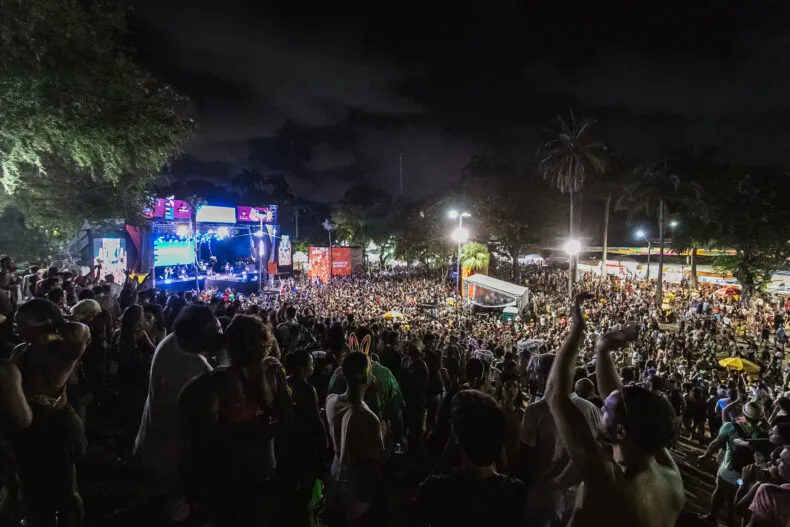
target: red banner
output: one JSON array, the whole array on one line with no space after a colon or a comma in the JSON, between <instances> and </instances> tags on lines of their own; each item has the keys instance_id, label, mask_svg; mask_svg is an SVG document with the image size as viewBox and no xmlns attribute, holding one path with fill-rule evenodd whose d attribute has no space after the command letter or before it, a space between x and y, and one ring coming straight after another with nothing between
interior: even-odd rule
<instances>
[{"instance_id":1,"label":"red banner","mask_svg":"<svg viewBox=\"0 0 790 527\"><path fill-rule=\"evenodd\" d=\"M334 247L332 250L332 276L350 276L352 271L351 254L351 248L345 247Z\"/></svg>"},{"instance_id":2,"label":"red banner","mask_svg":"<svg viewBox=\"0 0 790 527\"><path fill-rule=\"evenodd\" d=\"M323 247L310 247L309 256L309 266L308 275L311 280L318 279L326 283L329 277L329 257L328 249Z\"/></svg>"}]
</instances>

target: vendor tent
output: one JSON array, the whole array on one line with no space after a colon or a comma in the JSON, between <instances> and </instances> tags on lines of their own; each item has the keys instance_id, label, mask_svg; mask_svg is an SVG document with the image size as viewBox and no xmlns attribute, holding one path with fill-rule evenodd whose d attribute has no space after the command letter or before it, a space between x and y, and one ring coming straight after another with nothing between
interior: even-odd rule
<instances>
[{"instance_id":1,"label":"vendor tent","mask_svg":"<svg viewBox=\"0 0 790 527\"><path fill-rule=\"evenodd\" d=\"M495 308L503 308L509 306L513 306L520 309L525 305L528 300L528 288L494 278L481 274L475 274L465 279L464 284L466 296L472 304L484 307Z\"/></svg>"},{"instance_id":2,"label":"vendor tent","mask_svg":"<svg viewBox=\"0 0 790 527\"><path fill-rule=\"evenodd\" d=\"M519 312L517 308L513 306L508 306L503 309L503 319L507 321L510 320L515 320L515 319Z\"/></svg>"}]
</instances>

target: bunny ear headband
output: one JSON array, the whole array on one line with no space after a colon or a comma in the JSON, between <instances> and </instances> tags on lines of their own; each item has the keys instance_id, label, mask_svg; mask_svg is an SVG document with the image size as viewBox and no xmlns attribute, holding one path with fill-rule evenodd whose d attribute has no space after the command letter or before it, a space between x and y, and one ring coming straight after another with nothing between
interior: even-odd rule
<instances>
[{"instance_id":1,"label":"bunny ear headband","mask_svg":"<svg viewBox=\"0 0 790 527\"><path fill-rule=\"evenodd\" d=\"M352 334L348 340L348 345L352 353L353 352L358 352L368 356L370 351L371 341L370 335L367 335L363 338L361 344L356 335Z\"/></svg>"}]
</instances>

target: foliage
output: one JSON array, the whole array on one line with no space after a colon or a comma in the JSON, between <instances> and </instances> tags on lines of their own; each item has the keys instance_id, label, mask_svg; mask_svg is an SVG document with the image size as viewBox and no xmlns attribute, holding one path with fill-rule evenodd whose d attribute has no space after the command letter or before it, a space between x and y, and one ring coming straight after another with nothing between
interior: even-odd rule
<instances>
[{"instance_id":1,"label":"foliage","mask_svg":"<svg viewBox=\"0 0 790 527\"><path fill-rule=\"evenodd\" d=\"M90 220L106 218L108 207L98 203L100 194L120 214L127 205L137 204L164 164L179 151L192 124L179 113L183 100L169 88L158 84L130 59L129 52L124 45L126 12L114 3L98 1L82 2L78 0L7 0L0 9L0 166L7 197L20 206L32 226L73 226L85 218ZM63 191L71 196L84 192L89 194L82 205L61 207Z\"/></svg>"},{"instance_id":2,"label":"foliage","mask_svg":"<svg viewBox=\"0 0 790 527\"><path fill-rule=\"evenodd\" d=\"M293 243L293 252L302 252L306 254L309 254L310 243L305 240L300 240Z\"/></svg>"},{"instance_id":3,"label":"foliage","mask_svg":"<svg viewBox=\"0 0 790 527\"><path fill-rule=\"evenodd\" d=\"M247 201L260 204L276 204L280 206L293 204L295 198L287 181L286 177L282 174L274 173L265 175L254 169L245 169L236 176L233 181L234 187L241 196Z\"/></svg>"},{"instance_id":4,"label":"foliage","mask_svg":"<svg viewBox=\"0 0 790 527\"><path fill-rule=\"evenodd\" d=\"M604 142L593 138L595 120L588 118L578 120L571 110L569 121L558 115L551 127L546 130L547 140L538 152L539 162L539 170L544 179L549 180L552 187L556 188L562 193L581 191L587 178L595 173L605 173L608 165L608 148Z\"/></svg>"},{"instance_id":5,"label":"foliage","mask_svg":"<svg viewBox=\"0 0 790 527\"><path fill-rule=\"evenodd\" d=\"M719 257L714 263L721 268L730 271L742 284L746 297L769 281L773 273L783 265L790 254L786 227L790 222L790 208L786 207L790 199L790 190L787 183L790 176L786 170L772 167L743 167L732 165L719 165L716 170L717 179L706 182L705 199L712 213L707 233L717 247L735 249L736 255L732 257Z\"/></svg>"},{"instance_id":6,"label":"foliage","mask_svg":"<svg viewBox=\"0 0 790 527\"><path fill-rule=\"evenodd\" d=\"M432 197L424 200L412 201L402 199L397 202L396 207L397 214L393 228L394 232L394 257L410 264L416 262L428 263L435 262L446 264L454 252L454 247L448 236L450 225L445 215L444 200Z\"/></svg>"},{"instance_id":7,"label":"foliage","mask_svg":"<svg viewBox=\"0 0 790 527\"><path fill-rule=\"evenodd\" d=\"M391 197L384 191L365 185L357 185L348 189L343 198L334 208L332 215L332 222L335 226L334 235L335 239L344 241L348 244L365 248L371 240L382 240L387 237L392 226L393 210Z\"/></svg>"},{"instance_id":8,"label":"foliage","mask_svg":"<svg viewBox=\"0 0 790 527\"><path fill-rule=\"evenodd\" d=\"M96 221L112 218L124 218L133 223L142 222L141 211L148 205L147 182L129 173L121 174L117 181L96 181L88 170L78 168L73 165L48 161L48 171L41 171L28 167L24 178L19 180L12 194L0 188L0 208L11 206L23 214L28 227L58 231L66 239L77 232L85 220Z\"/></svg>"},{"instance_id":9,"label":"foliage","mask_svg":"<svg viewBox=\"0 0 790 527\"><path fill-rule=\"evenodd\" d=\"M25 261L33 263L49 261L58 254L58 246L63 237L59 233L48 230L26 227L24 215L14 207L7 207L0 216L0 254L12 255L18 262Z\"/></svg>"},{"instance_id":10,"label":"foliage","mask_svg":"<svg viewBox=\"0 0 790 527\"><path fill-rule=\"evenodd\" d=\"M685 216L699 215L707 210L701 198L703 191L702 187L694 181L686 180L682 177L682 167L678 166L677 160L666 159L659 162L635 167L632 172L633 180L624 187L621 195L615 205L615 210L627 210L631 216L642 211L649 216L658 215L659 203L664 202L664 216L675 213Z\"/></svg>"},{"instance_id":11,"label":"foliage","mask_svg":"<svg viewBox=\"0 0 790 527\"><path fill-rule=\"evenodd\" d=\"M564 212L564 204L560 204L555 193L548 192L546 186L531 170L523 171L514 169L512 165L497 157L477 156L472 158L465 168L465 188L467 195L472 196L475 223L480 229L479 239L485 240L491 250L511 260L511 279L515 282L519 281L517 261L522 248L525 244L542 242L551 227L559 222L558 212Z\"/></svg>"},{"instance_id":12,"label":"foliage","mask_svg":"<svg viewBox=\"0 0 790 527\"><path fill-rule=\"evenodd\" d=\"M470 270L474 272L479 272L486 273L490 263L490 254L485 245L474 242L469 242L462 246L461 251L461 264L462 268Z\"/></svg>"}]
</instances>

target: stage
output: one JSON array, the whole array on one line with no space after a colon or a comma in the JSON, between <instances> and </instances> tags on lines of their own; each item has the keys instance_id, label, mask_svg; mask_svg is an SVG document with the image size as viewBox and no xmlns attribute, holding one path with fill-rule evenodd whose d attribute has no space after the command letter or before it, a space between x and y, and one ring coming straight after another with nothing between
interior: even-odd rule
<instances>
[{"instance_id":1,"label":"stage","mask_svg":"<svg viewBox=\"0 0 790 527\"><path fill-rule=\"evenodd\" d=\"M205 287L205 276L199 277L197 283L195 277L191 277L184 279L168 279L164 280L160 279L156 280L155 288L158 290L163 290L169 293L173 293L185 291L195 290L198 283L201 290Z\"/></svg>"},{"instance_id":2,"label":"stage","mask_svg":"<svg viewBox=\"0 0 790 527\"><path fill-rule=\"evenodd\" d=\"M198 283L200 290L211 289L217 289L220 293L229 288L235 292L242 293L245 297L258 292L258 279L257 275L253 275L245 277L240 277L225 275L209 277L201 275L196 282L195 277L190 277L183 279L176 279L158 280L156 284L156 289L163 290L170 293L195 290ZM264 291L271 295L274 291ZM279 290L275 292L279 294Z\"/></svg>"},{"instance_id":3,"label":"stage","mask_svg":"<svg viewBox=\"0 0 790 527\"><path fill-rule=\"evenodd\" d=\"M246 279L239 277L222 276L222 277L205 278L205 289L211 289L216 288L220 293L229 288L233 291L248 296L258 292L259 286L257 275L253 279L250 277Z\"/></svg>"}]
</instances>

